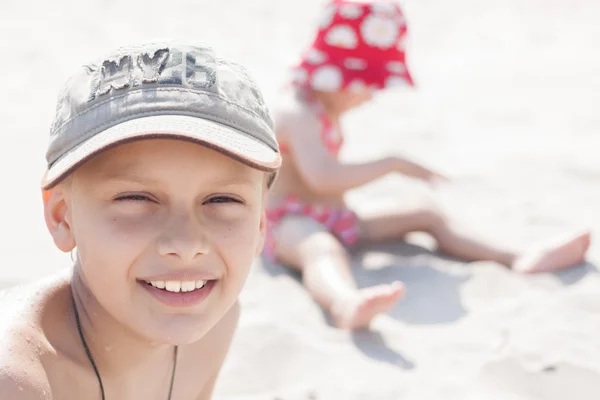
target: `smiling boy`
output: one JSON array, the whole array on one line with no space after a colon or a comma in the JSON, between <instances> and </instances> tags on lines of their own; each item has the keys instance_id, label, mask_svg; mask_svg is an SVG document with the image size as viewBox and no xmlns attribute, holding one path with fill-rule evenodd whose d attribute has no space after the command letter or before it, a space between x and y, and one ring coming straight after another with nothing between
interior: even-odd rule
<instances>
[{"instance_id":1,"label":"smiling boy","mask_svg":"<svg viewBox=\"0 0 600 400\"><path fill-rule=\"evenodd\" d=\"M47 280L3 291L0 336L0 398L16 399L209 399L239 318L237 300L255 256L261 251L265 232L265 196L281 161L270 115L259 90L243 68L216 56L212 49L172 42L123 48L96 63L84 66L68 82L59 100L47 155L48 167L42 183L46 224L58 249L77 253L74 266Z\"/></svg>"}]
</instances>

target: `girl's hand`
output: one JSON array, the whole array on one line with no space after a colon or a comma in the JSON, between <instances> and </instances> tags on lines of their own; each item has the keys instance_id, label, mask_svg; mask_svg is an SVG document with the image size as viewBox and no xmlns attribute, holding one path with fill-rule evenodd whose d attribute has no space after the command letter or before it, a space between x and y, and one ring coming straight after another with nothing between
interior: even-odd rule
<instances>
[{"instance_id":1,"label":"girl's hand","mask_svg":"<svg viewBox=\"0 0 600 400\"><path fill-rule=\"evenodd\" d=\"M437 184L447 182L450 180L447 177L437 172L426 167L416 163L403 158L398 157L394 157L395 167L395 171L399 173L419 179L430 183L431 184Z\"/></svg>"}]
</instances>

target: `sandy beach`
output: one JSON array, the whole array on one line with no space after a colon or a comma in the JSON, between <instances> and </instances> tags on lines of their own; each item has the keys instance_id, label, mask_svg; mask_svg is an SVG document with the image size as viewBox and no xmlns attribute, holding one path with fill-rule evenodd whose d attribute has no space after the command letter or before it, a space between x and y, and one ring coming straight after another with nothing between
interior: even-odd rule
<instances>
[{"instance_id":1,"label":"sandy beach","mask_svg":"<svg viewBox=\"0 0 600 400\"><path fill-rule=\"evenodd\" d=\"M348 201L358 208L377 207L380 201L418 201L419 196L437 196L456 220L482 235L517 248L567 230L590 226L594 235L588 264L558 274L519 276L494 263L466 264L432 253L430 239L421 235L410 236L407 243L390 243L356 249L353 260L360 287L400 278L407 286L407 297L388 314L376 320L370 332L347 333L332 328L321 310L304 291L298 277L279 266L258 260L241 297L243 315L214 398L225 400L439 400L597 400L600 396L600 250L600 117L600 2L589 0L507 0L499 3L489 0L407 0L402 3L409 22L409 61L418 90L384 93L367 106L347 117L347 144L341 157L347 160L364 160L395 152L408 154L446 173L453 181L433 190L404 178L390 177L351 193ZM5 56L0 68L3 88L0 98L4 142L0 149L0 178L3 183L4 239L0 248L0 286L8 286L42 277L68 265L71 258L55 249L44 225L39 184L45 165L44 152L58 90L73 69L113 47L148 40L170 38L207 42L249 68L272 103L286 78L287 69L308 40L323 0L284 1L228 0L116 1L112 0L7 2L0 4L0 49Z\"/></svg>"}]
</instances>

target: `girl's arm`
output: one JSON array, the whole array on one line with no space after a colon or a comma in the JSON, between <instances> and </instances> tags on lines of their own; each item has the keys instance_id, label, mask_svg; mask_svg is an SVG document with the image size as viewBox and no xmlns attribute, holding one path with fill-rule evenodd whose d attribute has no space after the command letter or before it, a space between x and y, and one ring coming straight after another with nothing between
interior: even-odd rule
<instances>
[{"instance_id":1,"label":"girl's arm","mask_svg":"<svg viewBox=\"0 0 600 400\"><path fill-rule=\"evenodd\" d=\"M440 177L439 175L422 166L403 158L395 157L388 157L370 162L358 163L342 163L335 159L327 150L322 141L320 123L313 118L309 118L292 124L287 129L287 140L298 171L305 184L311 188L315 193L326 195L339 194L351 189L364 185L392 172L401 173L416 178L426 180L432 180Z\"/></svg>"}]
</instances>

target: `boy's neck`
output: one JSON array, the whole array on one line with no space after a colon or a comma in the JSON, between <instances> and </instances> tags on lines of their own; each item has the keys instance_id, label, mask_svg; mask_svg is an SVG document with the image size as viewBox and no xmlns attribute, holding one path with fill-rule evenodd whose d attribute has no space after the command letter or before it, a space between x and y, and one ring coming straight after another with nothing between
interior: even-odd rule
<instances>
[{"instance_id":1,"label":"boy's neck","mask_svg":"<svg viewBox=\"0 0 600 400\"><path fill-rule=\"evenodd\" d=\"M174 349L172 345L163 345L151 342L133 332L117 320L105 310L89 290L80 266L76 264L74 268L71 283L71 287L81 326L84 337L91 354L99 370L103 380L110 377L125 377L131 374L141 373L154 365L167 366L171 365ZM83 346L83 342L77 345Z\"/></svg>"}]
</instances>

